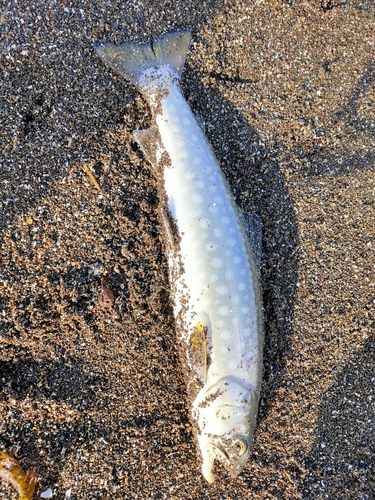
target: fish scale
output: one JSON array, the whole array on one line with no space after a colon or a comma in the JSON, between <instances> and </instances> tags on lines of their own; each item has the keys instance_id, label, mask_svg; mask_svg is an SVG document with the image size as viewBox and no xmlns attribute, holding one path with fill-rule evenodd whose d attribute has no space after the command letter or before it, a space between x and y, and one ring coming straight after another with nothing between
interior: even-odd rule
<instances>
[{"instance_id":1,"label":"fish scale","mask_svg":"<svg viewBox=\"0 0 375 500\"><path fill-rule=\"evenodd\" d=\"M158 143L154 128L134 134L146 153L149 149L149 143L154 139L156 151L154 162L164 173L164 186L168 199L168 207L179 233L179 248L170 240L169 257L171 272L171 287L174 297L176 322L186 349L186 358L191 371L200 385L192 404L191 415L198 428L198 443L202 458L202 473L208 482L214 482L213 468L215 460L219 460L233 476L238 475L250 453L258 406L261 382L263 338L262 310L259 275L253 250L223 174L211 148L181 92L179 82L191 36L189 29L163 34L151 44L124 43L118 47L109 42L98 43L95 48L103 61L138 87L149 102L162 144ZM165 218L168 235L174 234ZM169 160L162 160L164 150Z\"/></svg>"}]
</instances>

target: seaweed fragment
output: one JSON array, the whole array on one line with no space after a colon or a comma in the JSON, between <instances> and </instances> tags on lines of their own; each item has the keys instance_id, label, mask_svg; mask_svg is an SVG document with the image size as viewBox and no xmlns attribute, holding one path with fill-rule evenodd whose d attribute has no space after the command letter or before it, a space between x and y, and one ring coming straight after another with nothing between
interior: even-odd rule
<instances>
[{"instance_id":1,"label":"seaweed fragment","mask_svg":"<svg viewBox=\"0 0 375 500\"><path fill-rule=\"evenodd\" d=\"M0 452L0 479L4 480L12 485L16 489L19 494L19 500L31 500L33 495L36 483L36 473L32 471L28 471L24 472L17 460L4 452Z\"/></svg>"}]
</instances>

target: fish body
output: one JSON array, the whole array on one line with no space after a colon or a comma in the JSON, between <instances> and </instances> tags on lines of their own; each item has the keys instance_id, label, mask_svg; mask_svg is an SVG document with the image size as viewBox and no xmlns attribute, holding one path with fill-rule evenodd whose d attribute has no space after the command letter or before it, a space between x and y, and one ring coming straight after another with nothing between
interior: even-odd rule
<instances>
[{"instance_id":1,"label":"fish body","mask_svg":"<svg viewBox=\"0 0 375 500\"><path fill-rule=\"evenodd\" d=\"M178 230L179 242L177 248L170 234L169 252L176 321L180 332L190 373L190 385L195 388L191 415L198 428L198 442L202 457L202 472L208 482L214 482L213 467L215 459L220 460L234 477L240 472L250 452L258 405L261 384L263 337L262 310L258 266L243 224L217 160L181 91L179 81L190 40L190 31L182 30L163 35L150 44L141 45L127 42L118 47L107 42L97 44L96 49L103 61L138 87L150 104L160 136L159 145L154 154L155 162L164 167L164 185L168 198L168 208ZM135 136L145 150L152 135L151 131L138 131Z\"/></svg>"}]
</instances>

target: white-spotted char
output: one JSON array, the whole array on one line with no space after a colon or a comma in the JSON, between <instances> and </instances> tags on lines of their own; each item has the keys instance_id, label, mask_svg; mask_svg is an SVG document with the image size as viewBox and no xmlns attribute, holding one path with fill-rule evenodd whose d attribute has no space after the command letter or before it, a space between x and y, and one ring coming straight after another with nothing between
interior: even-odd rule
<instances>
[{"instance_id":1,"label":"white-spotted char","mask_svg":"<svg viewBox=\"0 0 375 500\"><path fill-rule=\"evenodd\" d=\"M139 44L128 42L118 46L108 42L96 44L95 49L103 61L138 87L150 104L161 141L154 149L154 162L164 169L164 183L169 202L168 207L178 229L180 240L177 250L173 242L172 230L168 228L168 218L164 217L170 241L169 253L176 319L185 345L187 362L199 386L192 407L192 417L198 428L198 441L203 461L202 472L207 481L214 482L213 467L215 459L220 460L234 477L240 472L250 452L258 405L261 384L263 337L262 310L258 266L243 224L219 165L202 131L181 92L179 81L189 45L191 34L188 29L160 35L153 43ZM158 140L154 130L136 131L135 136L146 152L150 150L149 142ZM161 160L167 152L167 162Z\"/></svg>"}]
</instances>

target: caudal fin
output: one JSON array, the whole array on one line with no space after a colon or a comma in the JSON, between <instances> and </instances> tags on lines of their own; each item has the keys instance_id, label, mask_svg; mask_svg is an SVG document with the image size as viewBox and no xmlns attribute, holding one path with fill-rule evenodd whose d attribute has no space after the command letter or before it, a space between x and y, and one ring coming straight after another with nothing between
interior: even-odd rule
<instances>
[{"instance_id":1,"label":"caudal fin","mask_svg":"<svg viewBox=\"0 0 375 500\"><path fill-rule=\"evenodd\" d=\"M110 42L97 42L93 45L96 51L105 64L111 67L115 72L129 80L139 88L145 85L144 75L146 71L153 68L157 69L165 67L174 74L173 76L179 78L182 72L190 42L191 36L190 28L182 30L168 32L158 37L152 42L141 44L133 42L124 42L119 47Z\"/></svg>"}]
</instances>

